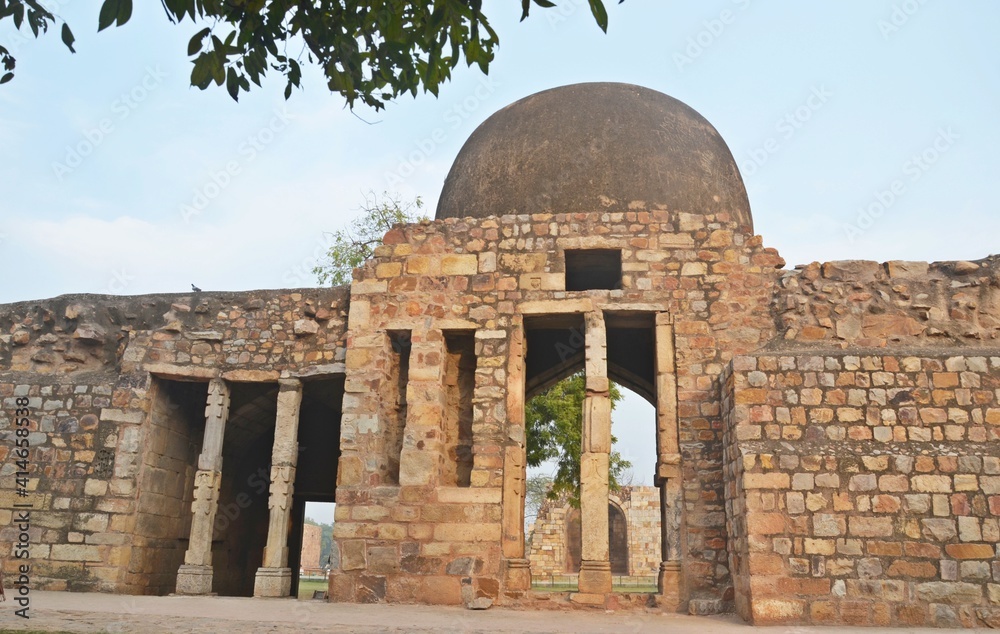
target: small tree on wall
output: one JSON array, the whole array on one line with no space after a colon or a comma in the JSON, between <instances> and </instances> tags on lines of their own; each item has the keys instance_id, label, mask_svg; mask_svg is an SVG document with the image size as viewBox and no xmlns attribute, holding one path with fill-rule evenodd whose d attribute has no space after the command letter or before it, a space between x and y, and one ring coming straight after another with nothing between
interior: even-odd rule
<instances>
[{"instance_id":1,"label":"small tree on wall","mask_svg":"<svg viewBox=\"0 0 1000 634\"><path fill-rule=\"evenodd\" d=\"M361 207L362 214L350 223L346 228L336 231L332 235L332 244L326 254L327 260L313 268L313 273L317 276L318 284L334 286L346 285L351 283L353 269L362 265L365 261L373 256L375 248L381 245L385 234L396 224L416 222L424 218L418 214L424 203L419 196L411 200L403 200L399 195L383 192L380 197L370 190L364 197L364 201Z\"/></svg>"}]
</instances>

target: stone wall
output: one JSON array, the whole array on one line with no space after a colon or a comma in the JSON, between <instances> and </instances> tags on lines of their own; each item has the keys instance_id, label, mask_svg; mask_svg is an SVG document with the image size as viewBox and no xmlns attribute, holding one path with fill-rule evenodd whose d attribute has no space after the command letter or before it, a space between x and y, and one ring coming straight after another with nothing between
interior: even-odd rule
<instances>
[{"instance_id":1,"label":"stone wall","mask_svg":"<svg viewBox=\"0 0 1000 634\"><path fill-rule=\"evenodd\" d=\"M661 549L661 522L660 493L659 488L646 486L634 486L623 489L619 495L621 499L621 506L625 512L629 530L628 536L629 546L629 574L633 576L641 576L656 577L660 563L663 559Z\"/></svg>"},{"instance_id":2,"label":"stone wall","mask_svg":"<svg viewBox=\"0 0 1000 634\"><path fill-rule=\"evenodd\" d=\"M646 486L629 486L622 488L611 496L611 502L624 512L627 533L628 561L628 570L626 574L630 576L656 577L662 559L660 523L660 492L658 488ZM576 530L575 540L580 541L579 511L574 515L574 509L565 499L557 500L548 500L543 504L530 536L530 551L528 557L531 567L532 577L537 580L578 572L570 569L572 532ZM577 556L576 565L579 566L579 544L576 544ZM611 559L616 560L616 554L612 551Z\"/></svg>"},{"instance_id":3,"label":"stone wall","mask_svg":"<svg viewBox=\"0 0 1000 634\"><path fill-rule=\"evenodd\" d=\"M234 381L261 381L342 371L348 294L344 288L125 297L74 295L0 306L0 526L0 552L11 553L16 537L9 510L14 502L32 503L31 553L33 585L38 588L163 594L170 592L185 545L190 514L191 478L204 427L205 400L177 404L168 399L157 405L155 382L161 378L201 384L218 376ZM27 397L30 423L27 498L16 497L16 462L13 452L15 407L19 397ZM5 556L4 572L13 573L18 562Z\"/></svg>"},{"instance_id":4,"label":"stone wall","mask_svg":"<svg viewBox=\"0 0 1000 634\"><path fill-rule=\"evenodd\" d=\"M836 354L762 355L737 357L725 375L723 398L727 438L726 491L731 557L738 613L755 624L794 623L915 626L1000 626L1000 403L1000 357L996 351L969 351L931 354L905 351Z\"/></svg>"},{"instance_id":5,"label":"stone wall","mask_svg":"<svg viewBox=\"0 0 1000 634\"><path fill-rule=\"evenodd\" d=\"M301 552L300 559L300 566L303 568L314 568L321 567L327 563L320 560L322 541L322 527L317 525L305 524L303 527Z\"/></svg>"},{"instance_id":6,"label":"stone wall","mask_svg":"<svg viewBox=\"0 0 1000 634\"><path fill-rule=\"evenodd\" d=\"M352 288L335 539L341 554L341 569L332 575L331 599L345 601L405 601L459 603L462 577L471 578L474 592L498 596L502 562L514 556L522 536L516 471L523 468L523 364L520 351L526 315L599 313L603 310L671 314L675 324L677 375L677 422L681 451L683 527L667 536L684 561L687 597L696 612L719 612L732 600L728 569L722 484L722 425L717 378L733 354L754 351L774 337L771 303L781 258L723 213L716 216L638 209L633 212L448 219L393 228L371 261L356 271ZM454 452L440 427L447 401L442 396L446 334L474 331L476 363L472 429L472 467L467 487L441 486ZM613 249L622 251L621 289L565 291L565 250L570 249ZM394 398L400 335L409 344L405 431L398 458L398 485L395 477L399 408Z\"/></svg>"},{"instance_id":7,"label":"stone wall","mask_svg":"<svg viewBox=\"0 0 1000 634\"><path fill-rule=\"evenodd\" d=\"M797 345L814 348L818 345L849 347L919 346L928 345L966 346L995 345L1000 336L1000 256L995 255L978 261L937 262L933 263L893 261L882 264L872 261L850 261L815 263L782 272L774 304L775 317L780 320L785 346Z\"/></svg>"},{"instance_id":8,"label":"stone wall","mask_svg":"<svg viewBox=\"0 0 1000 634\"><path fill-rule=\"evenodd\" d=\"M540 509L529 536L530 546L528 556L533 580L537 581L550 579L556 575L564 575L568 573L567 557L568 553L568 521L574 509L564 501L547 500ZM578 512L575 524L579 525Z\"/></svg>"}]
</instances>

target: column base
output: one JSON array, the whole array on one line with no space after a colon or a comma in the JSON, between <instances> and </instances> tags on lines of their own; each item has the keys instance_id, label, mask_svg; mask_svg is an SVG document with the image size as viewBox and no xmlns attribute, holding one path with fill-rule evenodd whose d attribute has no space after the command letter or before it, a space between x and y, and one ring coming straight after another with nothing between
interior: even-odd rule
<instances>
[{"instance_id":1,"label":"column base","mask_svg":"<svg viewBox=\"0 0 1000 634\"><path fill-rule=\"evenodd\" d=\"M254 591L254 597L289 597L291 593L292 574L290 568L266 568L262 567L257 570L255 578Z\"/></svg>"},{"instance_id":2,"label":"column base","mask_svg":"<svg viewBox=\"0 0 1000 634\"><path fill-rule=\"evenodd\" d=\"M177 574L175 594L186 595L208 595L212 594L213 575L213 570L212 566L184 564L180 566Z\"/></svg>"},{"instance_id":3,"label":"column base","mask_svg":"<svg viewBox=\"0 0 1000 634\"><path fill-rule=\"evenodd\" d=\"M598 561L582 560L578 581L579 592L587 594L608 594L612 592L612 577L609 561Z\"/></svg>"},{"instance_id":4,"label":"column base","mask_svg":"<svg viewBox=\"0 0 1000 634\"><path fill-rule=\"evenodd\" d=\"M528 560L522 558L520 559L509 559L505 561L505 589L508 591L530 591L531 581L530 566Z\"/></svg>"},{"instance_id":5,"label":"column base","mask_svg":"<svg viewBox=\"0 0 1000 634\"><path fill-rule=\"evenodd\" d=\"M660 564L658 576L658 592L660 596L658 603L663 609L673 612L679 611L681 603L680 589L681 585L681 566L679 561L664 561Z\"/></svg>"}]
</instances>

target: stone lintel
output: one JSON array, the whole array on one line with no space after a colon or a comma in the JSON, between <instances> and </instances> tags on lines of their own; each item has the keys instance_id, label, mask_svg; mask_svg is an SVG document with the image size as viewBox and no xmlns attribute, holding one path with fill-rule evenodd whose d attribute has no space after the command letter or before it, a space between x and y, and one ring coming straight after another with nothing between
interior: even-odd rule
<instances>
[{"instance_id":1,"label":"stone lintel","mask_svg":"<svg viewBox=\"0 0 1000 634\"><path fill-rule=\"evenodd\" d=\"M522 302L518 307L522 315L576 314L591 313L594 309L593 301L589 298L579 298L580 299L544 300Z\"/></svg>"},{"instance_id":2,"label":"stone lintel","mask_svg":"<svg viewBox=\"0 0 1000 634\"><path fill-rule=\"evenodd\" d=\"M276 371L238 369L226 371L221 374L221 378L227 381L234 382L276 382L280 377L280 372Z\"/></svg>"},{"instance_id":3,"label":"stone lintel","mask_svg":"<svg viewBox=\"0 0 1000 634\"><path fill-rule=\"evenodd\" d=\"M141 367L152 375L161 378L176 380L207 380L219 377L219 371L214 368L207 368L192 366L185 366L163 363L146 363Z\"/></svg>"}]
</instances>

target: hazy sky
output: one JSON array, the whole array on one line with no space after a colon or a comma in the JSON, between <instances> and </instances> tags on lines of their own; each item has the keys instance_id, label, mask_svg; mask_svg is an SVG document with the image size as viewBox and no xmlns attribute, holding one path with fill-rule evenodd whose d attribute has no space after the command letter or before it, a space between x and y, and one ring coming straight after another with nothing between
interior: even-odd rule
<instances>
[{"instance_id":1,"label":"hazy sky","mask_svg":"<svg viewBox=\"0 0 1000 634\"><path fill-rule=\"evenodd\" d=\"M1000 3L984 1L860 0L821 3L730 0L675 2L644 0L609 1L610 27L606 36L594 25L585 0L556 0L561 6L518 23L518 2L489 0L484 4L502 41L489 78L463 67L437 97L403 98L383 112L349 111L327 91L316 69L305 72L305 89L284 102L278 76L235 104L221 88L203 92L187 86L191 65L184 53L195 25L170 26L158 3L137 3L132 21L124 27L96 34L98 3L61 0L55 10L75 28L77 54L71 56L54 33L37 42L17 40L6 20L0 40L18 56L17 77L0 88L0 303L82 292L131 294L186 291L192 282L209 291L315 285L311 269L326 244L325 234L352 219L367 189L422 197L432 215L445 174L465 139L490 113L537 90L583 81L626 81L668 93L695 108L719 129L743 170L757 231L793 265L828 259L974 259L1000 251L997 178L1000 173ZM637 462L637 478L652 473L651 415L629 403L615 414L622 452Z\"/></svg>"}]
</instances>

